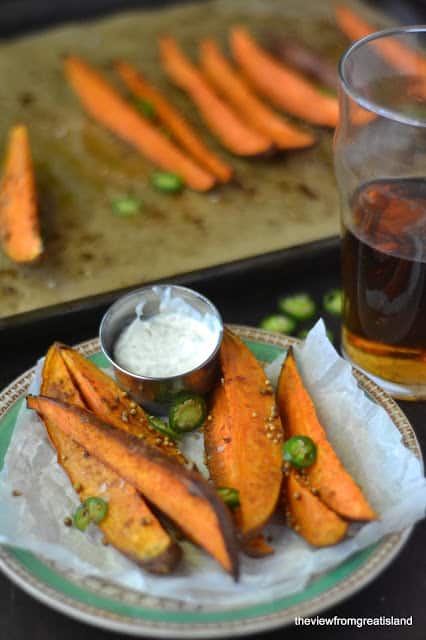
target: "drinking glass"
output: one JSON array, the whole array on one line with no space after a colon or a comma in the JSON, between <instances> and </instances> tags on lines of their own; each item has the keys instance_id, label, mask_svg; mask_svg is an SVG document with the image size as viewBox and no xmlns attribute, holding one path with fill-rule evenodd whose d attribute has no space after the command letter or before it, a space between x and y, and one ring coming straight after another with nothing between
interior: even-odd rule
<instances>
[{"instance_id":1,"label":"drinking glass","mask_svg":"<svg viewBox=\"0 0 426 640\"><path fill-rule=\"evenodd\" d=\"M334 139L335 171L341 200L343 305L342 349L345 356L395 397L407 399L426 399L426 26L394 29L377 32L353 44L340 61L340 121Z\"/></svg>"}]
</instances>

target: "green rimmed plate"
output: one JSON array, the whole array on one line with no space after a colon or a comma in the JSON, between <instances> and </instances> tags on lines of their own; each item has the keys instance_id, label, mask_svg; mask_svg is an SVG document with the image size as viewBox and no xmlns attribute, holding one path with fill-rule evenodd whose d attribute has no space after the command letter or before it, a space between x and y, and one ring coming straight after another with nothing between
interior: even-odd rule
<instances>
[{"instance_id":1,"label":"green rimmed plate","mask_svg":"<svg viewBox=\"0 0 426 640\"><path fill-rule=\"evenodd\" d=\"M111 630L134 635L188 637L217 637L234 634L242 635L262 631L291 623L296 616L310 616L338 602L359 590L381 572L392 560L402 547L410 533L409 529L397 534L389 535L375 545L353 556L335 569L316 577L301 593L245 607L225 608L220 609L152 597L97 578L84 577L27 552L12 548L0 548L0 569L28 593L49 606L81 621ZM19 409L34 375L34 368L23 374L0 394L0 469L10 442ZM405 445L420 459L421 453L414 432L407 419L393 400L375 384L361 374L355 373L362 388L385 409L402 435ZM296 340L247 327L233 326L234 331L241 336L259 359L266 362L272 360ZM100 365L107 365L99 351L98 339L80 344L81 351Z\"/></svg>"}]
</instances>

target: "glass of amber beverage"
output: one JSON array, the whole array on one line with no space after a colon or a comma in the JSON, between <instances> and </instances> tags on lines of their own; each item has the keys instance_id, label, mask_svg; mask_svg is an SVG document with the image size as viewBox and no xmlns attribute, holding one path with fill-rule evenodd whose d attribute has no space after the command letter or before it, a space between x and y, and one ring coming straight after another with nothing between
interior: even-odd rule
<instances>
[{"instance_id":1,"label":"glass of amber beverage","mask_svg":"<svg viewBox=\"0 0 426 640\"><path fill-rule=\"evenodd\" d=\"M341 197L343 306L342 349L348 359L375 380L395 397L406 399L426 399L426 27L408 27L377 32L353 44L340 61L340 122L336 131L334 144L336 176Z\"/></svg>"}]
</instances>

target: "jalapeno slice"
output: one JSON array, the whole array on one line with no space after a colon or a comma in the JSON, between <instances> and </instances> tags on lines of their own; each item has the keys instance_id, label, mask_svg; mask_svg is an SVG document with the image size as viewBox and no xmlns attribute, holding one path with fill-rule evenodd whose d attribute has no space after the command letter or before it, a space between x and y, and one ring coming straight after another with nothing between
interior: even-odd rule
<instances>
[{"instance_id":1,"label":"jalapeno slice","mask_svg":"<svg viewBox=\"0 0 426 640\"><path fill-rule=\"evenodd\" d=\"M343 293L341 289L334 289L327 292L323 297L323 305L325 310L329 313L333 315L341 315L343 307Z\"/></svg>"},{"instance_id":2,"label":"jalapeno slice","mask_svg":"<svg viewBox=\"0 0 426 640\"><path fill-rule=\"evenodd\" d=\"M175 398L170 408L169 415L169 424L172 430L179 433L191 431L200 427L204 421L207 414L207 410L206 403L203 397L197 394L189 392L180 392Z\"/></svg>"},{"instance_id":3,"label":"jalapeno slice","mask_svg":"<svg viewBox=\"0 0 426 640\"><path fill-rule=\"evenodd\" d=\"M276 332L286 334L291 334L295 331L296 323L294 319L282 314L274 314L264 318L260 323L260 327L268 331Z\"/></svg>"},{"instance_id":4,"label":"jalapeno slice","mask_svg":"<svg viewBox=\"0 0 426 640\"><path fill-rule=\"evenodd\" d=\"M309 294L305 293L300 293L282 298L278 301L278 308L284 313L288 314L297 320L306 320L311 318L314 316L316 308L315 302Z\"/></svg>"},{"instance_id":5,"label":"jalapeno slice","mask_svg":"<svg viewBox=\"0 0 426 640\"><path fill-rule=\"evenodd\" d=\"M180 435L174 431L164 420L155 416L149 416L148 419L151 426L157 431L164 436L176 440Z\"/></svg>"},{"instance_id":6,"label":"jalapeno slice","mask_svg":"<svg viewBox=\"0 0 426 640\"><path fill-rule=\"evenodd\" d=\"M107 516L108 510L108 505L106 501L101 498L97 497L88 497L82 505L87 511L91 522L100 523Z\"/></svg>"},{"instance_id":7,"label":"jalapeno slice","mask_svg":"<svg viewBox=\"0 0 426 640\"><path fill-rule=\"evenodd\" d=\"M283 444L283 458L286 462L290 462L295 467L299 469L309 467L315 462L317 453L316 446L312 439L306 436L293 436Z\"/></svg>"},{"instance_id":8,"label":"jalapeno slice","mask_svg":"<svg viewBox=\"0 0 426 640\"><path fill-rule=\"evenodd\" d=\"M178 175L172 172L154 172L151 177L151 183L156 190L168 193L178 193L184 188L185 184L182 178Z\"/></svg>"},{"instance_id":9,"label":"jalapeno slice","mask_svg":"<svg viewBox=\"0 0 426 640\"><path fill-rule=\"evenodd\" d=\"M73 515L72 519L72 523L74 527L75 527L81 531L85 531L90 523L91 521L90 517L89 512L84 503L78 507Z\"/></svg>"},{"instance_id":10,"label":"jalapeno slice","mask_svg":"<svg viewBox=\"0 0 426 640\"><path fill-rule=\"evenodd\" d=\"M240 502L239 491L233 488L229 487L220 487L216 489L218 494L228 507L233 508L240 506Z\"/></svg>"}]
</instances>

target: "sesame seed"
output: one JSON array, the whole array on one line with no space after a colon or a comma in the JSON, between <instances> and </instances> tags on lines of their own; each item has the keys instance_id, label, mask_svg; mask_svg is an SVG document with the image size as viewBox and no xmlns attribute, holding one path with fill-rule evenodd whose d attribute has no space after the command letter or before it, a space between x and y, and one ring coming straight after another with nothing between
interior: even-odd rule
<instances>
[{"instance_id":1,"label":"sesame seed","mask_svg":"<svg viewBox=\"0 0 426 640\"><path fill-rule=\"evenodd\" d=\"M122 397L128 397L128 395L129 395L127 391L123 391L122 393Z\"/></svg>"},{"instance_id":2,"label":"sesame seed","mask_svg":"<svg viewBox=\"0 0 426 640\"><path fill-rule=\"evenodd\" d=\"M125 411L123 411L121 415L121 419L125 422L128 422L128 413Z\"/></svg>"},{"instance_id":3,"label":"sesame seed","mask_svg":"<svg viewBox=\"0 0 426 640\"><path fill-rule=\"evenodd\" d=\"M131 408L129 412L131 416L132 414L133 416L136 415L137 411L137 409L135 408Z\"/></svg>"},{"instance_id":4,"label":"sesame seed","mask_svg":"<svg viewBox=\"0 0 426 640\"><path fill-rule=\"evenodd\" d=\"M319 494L319 490L316 488L311 488L311 491L313 495L317 496Z\"/></svg>"},{"instance_id":5,"label":"sesame seed","mask_svg":"<svg viewBox=\"0 0 426 640\"><path fill-rule=\"evenodd\" d=\"M157 444L161 444L162 443L162 439L159 437L158 436L155 440L156 445Z\"/></svg>"},{"instance_id":6,"label":"sesame seed","mask_svg":"<svg viewBox=\"0 0 426 640\"><path fill-rule=\"evenodd\" d=\"M295 524L293 528L296 532L300 531L300 526L297 524Z\"/></svg>"},{"instance_id":7,"label":"sesame seed","mask_svg":"<svg viewBox=\"0 0 426 640\"><path fill-rule=\"evenodd\" d=\"M299 500L301 497L301 496L299 492L295 492L293 493L293 497L295 500Z\"/></svg>"},{"instance_id":8,"label":"sesame seed","mask_svg":"<svg viewBox=\"0 0 426 640\"><path fill-rule=\"evenodd\" d=\"M257 417L257 412L253 411L252 413L252 417Z\"/></svg>"},{"instance_id":9,"label":"sesame seed","mask_svg":"<svg viewBox=\"0 0 426 640\"><path fill-rule=\"evenodd\" d=\"M212 421L213 418L212 415L209 414L207 417L208 422L209 421Z\"/></svg>"},{"instance_id":10,"label":"sesame seed","mask_svg":"<svg viewBox=\"0 0 426 640\"><path fill-rule=\"evenodd\" d=\"M71 527L73 522L71 517L70 516L66 516L68 517L65 517L63 522L66 527Z\"/></svg>"},{"instance_id":11,"label":"sesame seed","mask_svg":"<svg viewBox=\"0 0 426 640\"><path fill-rule=\"evenodd\" d=\"M273 437L274 436L270 433L266 433L266 435L268 439L272 439Z\"/></svg>"},{"instance_id":12,"label":"sesame seed","mask_svg":"<svg viewBox=\"0 0 426 640\"><path fill-rule=\"evenodd\" d=\"M223 377L221 377L220 381L222 385L223 385L225 381Z\"/></svg>"},{"instance_id":13,"label":"sesame seed","mask_svg":"<svg viewBox=\"0 0 426 640\"><path fill-rule=\"evenodd\" d=\"M136 402L132 401L130 401L130 408L132 409L136 409L137 407L137 406Z\"/></svg>"},{"instance_id":14,"label":"sesame seed","mask_svg":"<svg viewBox=\"0 0 426 640\"><path fill-rule=\"evenodd\" d=\"M146 516L141 519L141 524L144 526L150 525L152 523L153 519L151 517L147 516Z\"/></svg>"}]
</instances>

